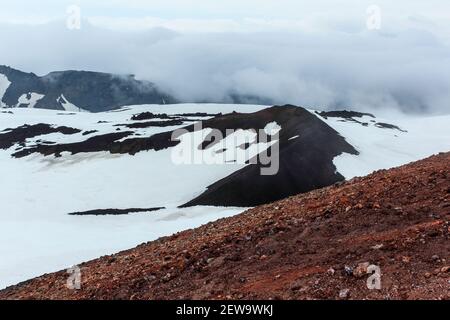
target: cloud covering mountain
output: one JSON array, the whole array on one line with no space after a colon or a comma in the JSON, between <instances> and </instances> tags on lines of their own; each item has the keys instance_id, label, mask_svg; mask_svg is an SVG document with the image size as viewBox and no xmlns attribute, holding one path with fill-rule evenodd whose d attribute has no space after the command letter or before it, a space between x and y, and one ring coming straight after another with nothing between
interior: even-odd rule
<instances>
[{"instance_id":1,"label":"cloud covering mountain","mask_svg":"<svg viewBox=\"0 0 450 320\"><path fill-rule=\"evenodd\" d=\"M63 15L52 14L47 17L28 18L29 24L18 17L15 22L6 20L0 30L3 49L0 53L0 62L24 70L30 70L42 75L53 70L82 69L124 74L133 73L137 78L150 80L182 101L201 101L230 102L236 96L277 104L291 103L323 109L350 108L369 111L391 109L413 112L446 113L450 107L450 52L447 29L443 26L440 11L444 12L448 4L436 0L436 6L424 6L415 1L393 6L381 0L382 24L380 30L367 30L366 25L366 4L355 5L353 1L340 1L332 6L303 7L290 1L276 7L272 0L266 0L259 7L254 3L252 15L250 4L239 6L235 3L212 7L205 5L197 10L181 5L169 16L163 4L157 1L153 11L143 1L132 1L127 11L120 11L122 1L113 1L110 11L101 12L81 1L83 19L81 30L68 30ZM200 5L204 1L193 1Z\"/></svg>"}]
</instances>

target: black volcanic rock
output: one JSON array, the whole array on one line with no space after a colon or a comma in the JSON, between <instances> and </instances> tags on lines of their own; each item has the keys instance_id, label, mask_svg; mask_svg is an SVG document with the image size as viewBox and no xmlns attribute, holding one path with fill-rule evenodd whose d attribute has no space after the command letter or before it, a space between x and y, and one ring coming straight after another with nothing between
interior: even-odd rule
<instances>
[{"instance_id":1,"label":"black volcanic rock","mask_svg":"<svg viewBox=\"0 0 450 320\"><path fill-rule=\"evenodd\" d=\"M131 120L136 121L145 120L156 119L154 118L163 119L170 119L174 118L170 116L164 113L165 114L156 114L149 112L141 112L143 113L136 114L131 117Z\"/></svg>"},{"instance_id":2,"label":"black volcanic rock","mask_svg":"<svg viewBox=\"0 0 450 320\"><path fill-rule=\"evenodd\" d=\"M133 129L135 128L139 128L160 127L164 127L181 125L185 122L183 120L173 119L175 120L159 121L148 121L140 122L125 124L118 124L114 126L122 126Z\"/></svg>"},{"instance_id":3,"label":"black volcanic rock","mask_svg":"<svg viewBox=\"0 0 450 320\"><path fill-rule=\"evenodd\" d=\"M368 116L374 118L376 117L372 114L353 111L342 110L340 111L327 111L317 112L317 114L318 114L326 119L329 117L335 117L348 119L355 118L360 118L364 116Z\"/></svg>"},{"instance_id":4,"label":"black volcanic rock","mask_svg":"<svg viewBox=\"0 0 450 320\"><path fill-rule=\"evenodd\" d=\"M204 193L181 207L187 207L199 205L228 206L254 206L275 201L286 197L331 185L345 179L342 175L337 172L333 162L333 158L343 153L358 154L358 152L333 129L320 119L303 108L292 106L279 107L277 106L251 114L230 114L203 122L204 127L218 128L221 132L224 128L263 129L268 122L276 121L281 127L279 145L279 172L275 175L261 175L261 164L252 164L209 186Z\"/></svg>"},{"instance_id":5,"label":"black volcanic rock","mask_svg":"<svg viewBox=\"0 0 450 320\"><path fill-rule=\"evenodd\" d=\"M377 122L375 125L376 127L381 128L397 130L402 132L406 132L408 131L404 130L399 127L395 125L381 122Z\"/></svg>"},{"instance_id":6,"label":"black volcanic rock","mask_svg":"<svg viewBox=\"0 0 450 320\"><path fill-rule=\"evenodd\" d=\"M84 141L64 144L55 144L49 145L45 144L41 144L21 150L12 154L13 157L20 158L27 156L34 153L39 153L45 156L52 155L60 157L62 152L69 152L72 154L87 152L93 152L106 151L112 148L115 141L119 140L128 136L134 132L129 131L123 132L111 133L100 135L94 136Z\"/></svg>"},{"instance_id":7,"label":"black volcanic rock","mask_svg":"<svg viewBox=\"0 0 450 320\"><path fill-rule=\"evenodd\" d=\"M203 112L197 112L195 113L189 113L175 114L175 116L186 117L217 117L222 115L222 113L212 114L207 113Z\"/></svg>"},{"instance_id":8,"label":"black volcanic rock","mask_svg":"<svg viewBox=\"0 0 450 320\"><path fill-rule=\"evenodd\" d=\"M36 103L35 108L63 110L64 99L82 109L93 112L98 112L116 109L126 105L141 104L153 104L174 103L175 99L159 90L153 83L146 81L138 81L132 75L122 76L104 73L83 71L72 71L52 72L45 76L40 77L32 73L27 73L5 66L0 66L0 74L4 74L11 83L6 91L2 101L9 107L17 106L19 97L34 92L45 96Z\"/></svg>"},{"instance_id":9,"label":"black volcanic rock","mask_svg":"<svg viewBox=\"0 0 450 320\"><path fill-rule=\"evenodd\" d=\"M132 131L120 131L116 132L92 136L86 140L72 143L54 144L50 145L46 144L39 144L25 148L12 154L14 158L22 158L35 153L39 153L45 156L53 155L60 158L62 152L68 152L72 154L95 152L100 152L104 151L113 154L127 154L134 155L139 152L144 151L153 150L157 151L178 145L179 141L172 141L172 131L159 133L148 137L139 137L125 138L135 133Z\"/></svg>"},{"instance_id":10,"label":"black volcanic rock","mask_svg":"<svg viewBox=\"0 0 450 320\"><path fill-rule=\"evenodd\" d=\"M57 127L53 127L48 124L37 124L35 125L24 125L20 127L12 129L6 129L0 132L0 149L7 149L17 144L25 144L26 139L57 132L67 135L73 134L81 132L81 130L67 127L63 126Z\"/></svg>"}]
</instances>

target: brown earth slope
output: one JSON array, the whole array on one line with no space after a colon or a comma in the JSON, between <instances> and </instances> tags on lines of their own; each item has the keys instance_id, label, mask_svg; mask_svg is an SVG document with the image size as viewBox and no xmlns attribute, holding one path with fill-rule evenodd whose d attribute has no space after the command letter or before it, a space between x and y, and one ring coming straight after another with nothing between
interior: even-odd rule
<instances>
[{"instance_id":1,"label":"brown earth slope","mask_svg":"<svg viewBox=\"0 0 450 320\"><path fill-rule=\"evenodd\" d=\"M0 299L15 299L29 298L44 299L231 299L361 299L450 299L450 181L449 177L450 153L445 153L425 160L388 171L380 171L368 176L252 209L242 214L139 246L134 249L81 264L82 280L80 291L66 289L67 273L63 271L43 276L9 288L0 292ZM361 263L377 264L381 269L381 290L368 290L366 283L369 276Z\"/></svg>"}]
</instances>

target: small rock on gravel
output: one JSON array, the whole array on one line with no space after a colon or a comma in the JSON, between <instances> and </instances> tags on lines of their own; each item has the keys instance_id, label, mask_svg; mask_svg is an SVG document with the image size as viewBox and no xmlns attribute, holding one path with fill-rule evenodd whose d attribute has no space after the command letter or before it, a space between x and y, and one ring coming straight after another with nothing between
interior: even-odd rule
<instances>
[{"instance_id":1,"label":"small rock on gravel","mask_svg":"<svg viewBox=\"0 0 450 320\"><path fill-rule=\"evenodd\" d=\"M342 299L348 299L350 291L349 289L344 289L340 290L339 294L339 298Z\"/></svg>"},{"instance_id":2,"label":"small rock on gravel","mask_svg":"<svg viewBox=\"0 0 450 320\"><path fill-rule=\"evenodd\" d=\"M365 262L363 263L359 263L357 267L354 269L353 274L356 277L360 278L367 274L368 266L369 268L370 264L369 262Z\"/></svg>"},{"instance_id":3,"label":"small rock on gravel","mask_svg":"<svg viewBox=\"0 0 450 320\"><path fill-rule=\"evenodd\" d=\"M350 266L345 266L344 269L345 274L348 276L352 276L353 274L353 268Z\"/></svg>"}]
</instances>

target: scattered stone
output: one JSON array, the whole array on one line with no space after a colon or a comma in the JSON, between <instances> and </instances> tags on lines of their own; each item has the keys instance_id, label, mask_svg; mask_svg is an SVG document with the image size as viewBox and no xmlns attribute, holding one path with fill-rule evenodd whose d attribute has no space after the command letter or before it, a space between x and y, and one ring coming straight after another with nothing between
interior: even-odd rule
<instances>
[{"instance_id":1,"label":"scattered stone","mask_svg":"<svg viewBox=\"0 0 450 320\"><path fill-rule=\"evenodd\" d=\"M410 263L411 259L411 257L407 256L403 256L402 258L402 262L405 263Z\"/></svg>"},{"instance_id":2,"label":"scattered stone","mask_svg":"<svg viewBox=\"0 0 450 320\"><path fill-rule=\"evenodd\" d=\"M439 234L440 233L436 230L432 230L426 234L430 237L437 237Z\"/></svg>"},{"instance_id":3,"label":"scattered stone","mask_svg":"<svg viewBox=\"0 0 450 320\"><path fill-rule=\"evenodd\" d=\"M302 285L301 281L295 281L295 282L291 284L290 289L292 291L297 291L301 290L303 286Z\"/></svg>"},{"instance_id":4,"label":"scattered stone","mask_svg":"<svg viewBox=\"0 0 450 320\"><path fill-rule=\"evenodd\" d=\"M442 267L440 271L443 273L445 273L449 271L450 270L450 266L446 266Z\"/></svg>"},{"instance_id":5,"label":"scattered stone","mask_svg":"<svg viewBox=\"0 0 450 320\"><path fill-rule=\"evenodd\" d=\"M358 266L354 269L353 274L354 276L359 278L362 277L367 274L367 271L370 264L369 262L366 262L358 264Z\"/></svg>"},{"instance_id":6,"label":"scattered stone","mask_svg":"<svg viewBox=\"0 0 450 320\"><path fill-rule=\"evenodd\" d=\"M167 273L162 279L163 282L167 282L171 280L172 276L170 273Z\"/></svg>"},{"instance_id":7,"label":"scattered stone","mask_svg":"<svg viewBox=\"0 0 450 320\"><path fill-rule=\"evenodd\" d=\"M348 299L350 291L349 289L344 289L340 290L339 294L339 298L342 299Z\"/></svg>"},{"instance_id":8,"label":"scattered stone","mask_svg":"<svg viewBox=\"0 0 450 320\"><path fill-rule=\"evenodd\" d=\"M344 269L345 274L348 276L352 276L353 274L353 267L349 266L345 266Z\"/></svg>"},{"instance_id":9,"label":"scattered stone","mask_svg":"<svg viewBox=\"0 0 450 320\"><path fill-rule=\"evenodd\" d=\"M112 256L108 258L107 261L109 264L114 263L116 260L116 258Z\"/></svg>"}]
</instances>

